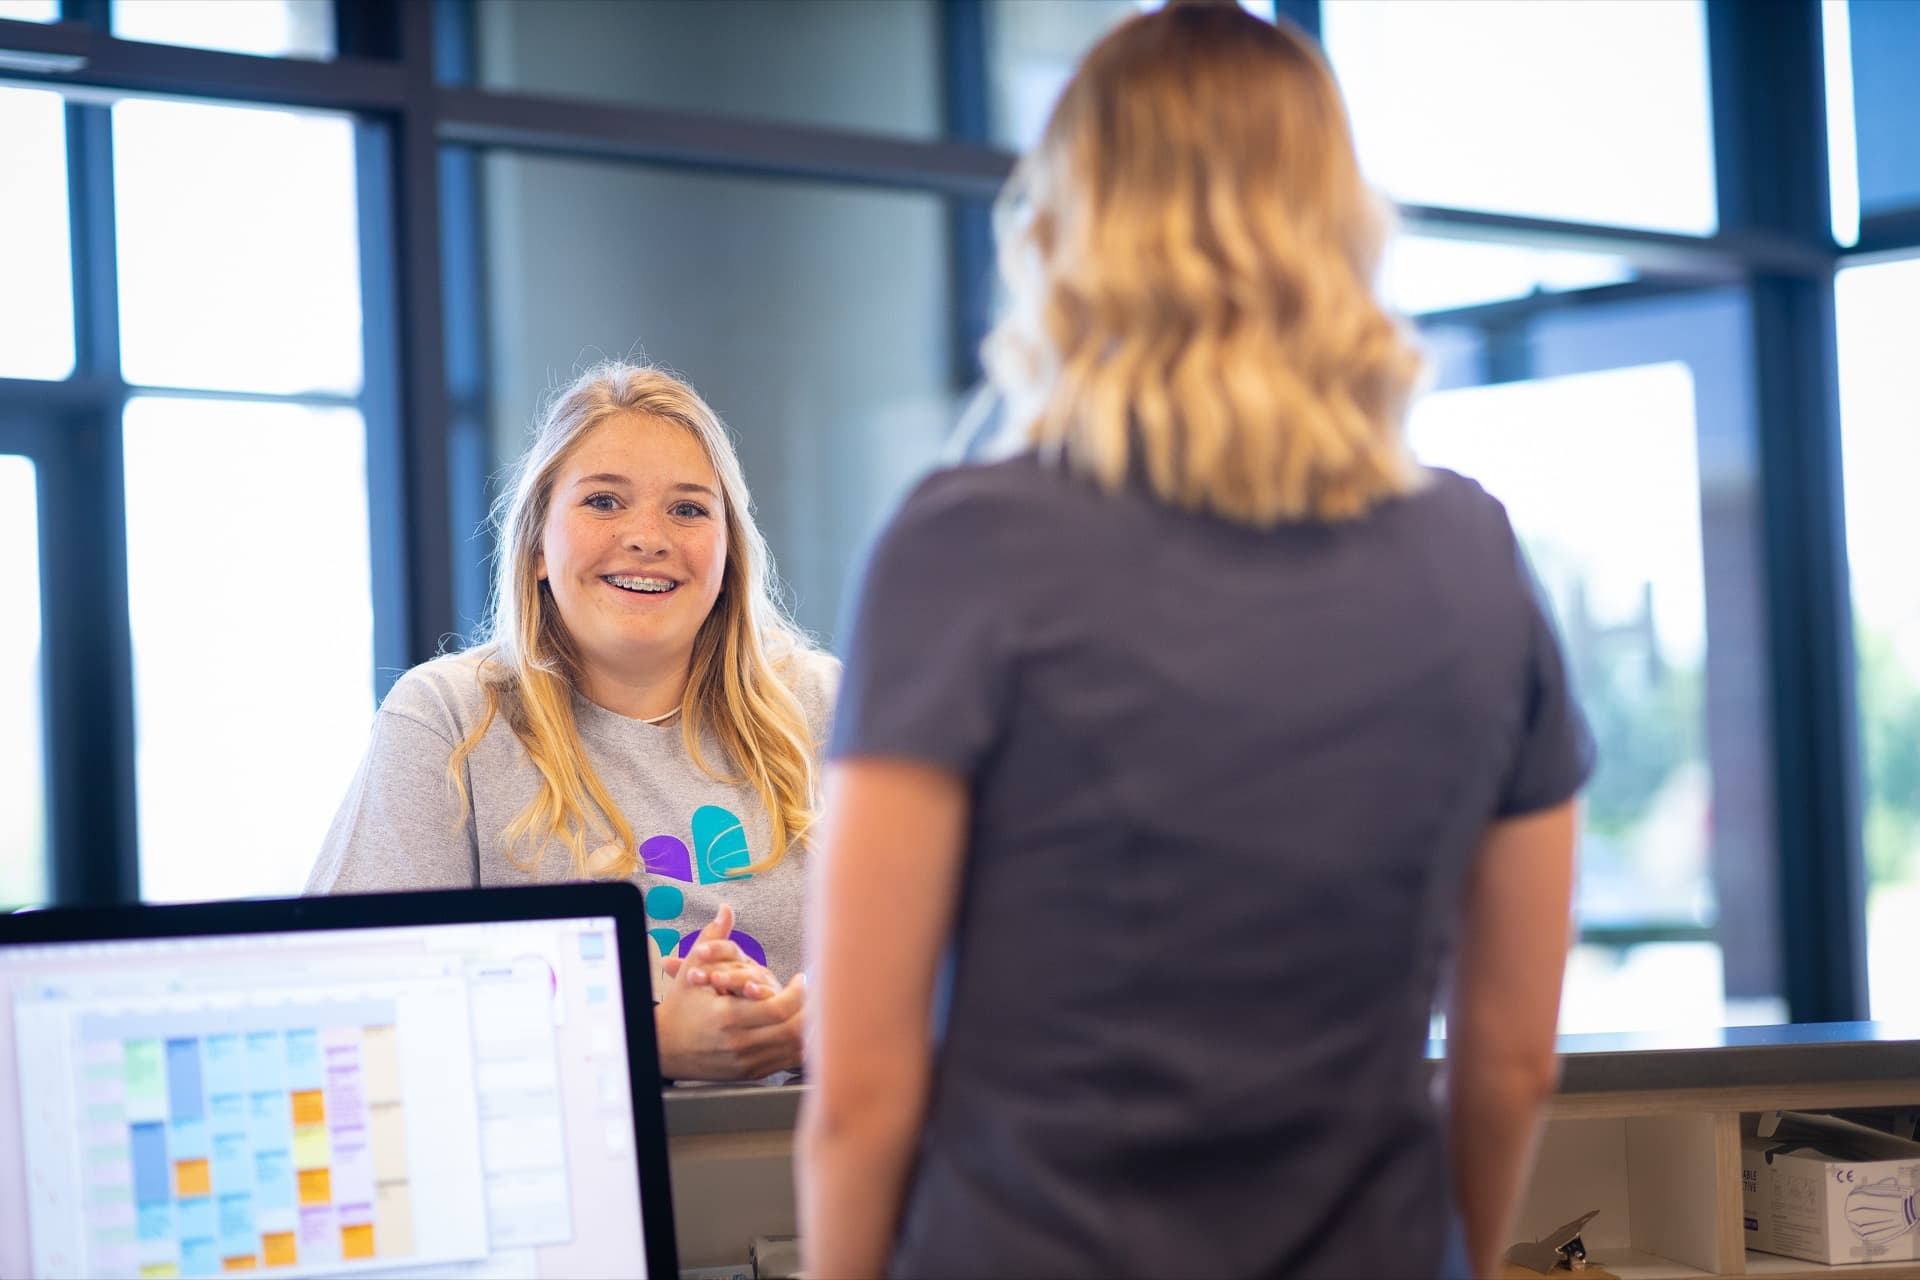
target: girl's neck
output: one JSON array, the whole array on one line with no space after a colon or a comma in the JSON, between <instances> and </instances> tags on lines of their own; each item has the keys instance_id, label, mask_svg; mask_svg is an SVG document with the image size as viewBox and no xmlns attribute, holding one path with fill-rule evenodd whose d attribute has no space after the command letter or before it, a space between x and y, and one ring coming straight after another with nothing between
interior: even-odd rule
<instances>
[{"instance_id":1,"label":"girl's neck","mask_svg":"<svg viewBox=\"0 0 1920 1280\"><path fill-rule=\"evenodd\" d=\"M618 673L589 669L582 674L581 692L589 701L606 710L631 719L650 721L664 720L681 707L689 673L685 662L656 673L624 672Z\"/></svg>"}]
</instances>

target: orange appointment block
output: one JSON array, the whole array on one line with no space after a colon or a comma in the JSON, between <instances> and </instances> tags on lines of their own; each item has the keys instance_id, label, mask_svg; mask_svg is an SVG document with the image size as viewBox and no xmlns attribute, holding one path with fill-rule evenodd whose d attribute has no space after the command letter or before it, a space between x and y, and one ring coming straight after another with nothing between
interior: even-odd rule
<instances>
[{"instance_id":1,"label":"orange appointment block","mask_svg":"<svg viewBox=\"0 0 1920 1280\"><path fill-rule=\"evenodd\" d=\"M211 1193L210 1164L208 1159L199 1158L176 1161L174 1165L176 1198L206 1196Z\"/></svg>"},{"instance_id":2,"label":"orange appointment block","mask_svg":"<svg viewBox=\"0 0 1920 1280\"><path fill-rule=\"evenodd\" d=\"M223 1270L229 1272L253 1270L257 1268L257 1257L253 1255L239 1255L223 1258Z\"/></svg>"},{"instance_id":3,"label":"orange appointment block","mask_svg":"<svg viewBox=\"0 0 1920 1280\"><path fill-rule=\"evenodd\" d=\"M295 1125L316 1125L323 1124L325 1120L325 1110L323 1094L320 1090L294 1091L290 1094L292 1106L293 1120Z\"/></svg>"},{"instance_id":4,"label":"orange appointment block","mask_svg":"<svg viewBox=\"0 0 1920 1280\"><path fill-rule=\"evenodd\" d=\"M346 1259L371 1258L375 1256L374 1237L374 1227L370 1224L342 1226L342 1256Z\"/></svg>"},{"instance_id":5,"label":"orange appointment block","mask_svg":"<svg viewBox=\"0 0 1920 1280\"><path fill-rule=\"evenodd\" d=\"M262 1250L265 1266L288 1266L295 1265L297 1261L296 1238L292 1232L266 1234L262 1236Z\"/></svg>"},{"instance_id":6,"label":"orange appointment block","mask_svg":"<svg viewBox=\"0 0 1920 1280\"><path fill-rule=\"evenodd\" d=\"M298 1193L299 1203L304 1205L329 1203L331 1199L330 1169L324 1168L298 1171Z\"/></svg>"}]
</instances>

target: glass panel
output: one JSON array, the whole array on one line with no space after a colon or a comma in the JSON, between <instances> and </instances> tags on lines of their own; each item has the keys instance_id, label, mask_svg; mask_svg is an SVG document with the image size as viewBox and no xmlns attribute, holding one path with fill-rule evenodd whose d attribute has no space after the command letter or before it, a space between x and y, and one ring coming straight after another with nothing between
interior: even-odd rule
<instances>
[{"instance_id":1,"label":"glass panel","mask_svg":"<svg viewBox=\"0 0 1920 1280\"><path fill-rule=\"evenodd\" d=\"M1912 357L1920 347L1920 258L1843 270L1836 283L1846 517L1857 648L1859 714L1864 754L1864 819L1868 882L1868 937L1871 1008L1875 1019L1920 1019L1920 985L1913 982L1913 922L1920 909L1920 577L1916 577L1914 549L1920 546L1920 510L1912 499L1913 476L1920 474L1920 371Z\"/></svg>"},{"instance_id":2,"label":"glass panel","mask_svg":"<svg viewBox=\"0 0 1920 1280\"><path fill-rule=\"evenodd\" d=\"M1850 28L1847 0L1822 0L1823 83L1826 114L1832 236L1838 245L1848 248L1858 243L1860 211Z\"/></svg>"},{"instance_id":3,"label":"glass panel","mask_svg":"<svg viewBox=\"0 0 1920 1280\"><path fill-rule=\"evenodd\" d=\"M260 55L327 60L337 55L333 0L113 0L111 11L112 34L127 39Z\"/></svg>"},{"instance_id":4,"label":"glass panel","mask_svg":"<svg viewBox=\"0 0 1920 1280\"><path fill-rule=\"evenodd\" d=\"M1038 140L1057 98L1082 57L1110 28L1128 16L1161 7L1162 0L986 0L985 18L989 127L990 140L1003 147L1023 152ZM1268 21L1275 20L1274 0L1238 0L1243 9Z\"/></svg>"},{"instance_id":5,"label":"glass panel","mask_svg":"<svg viewBox=\"0 0 1920 1280\"><path fill-rule=\"evenodd\" d=\"M0 345L0 376L57 380L72 373L75 363L74 324L64 105L56 93L0 88L0 173L8 174L7 195L0 199Z\"/></svg>"},{"instance_id":6,"label":"glass panel","mask_svg":"<svg viewBox=\"0 0 1920 1280\"><path fill-rule=\"evenodd\" d=\"M1626 944L1604 950L1584 947L1571 966L1561 1025L1568 1031L1632 1029L1693 1021L1705 1009L1713 1025L1725 1020L1719 952L1707 936L1718 911L1708 855L1712 786L1703 739L1705 616L1693 379L1687 365L1675 362L1433 394L1418 404L1410 436L1422 461L1471 475L1504 503L1556 613L1570 668L1599 744L1599 767L1585 794L1578 909L1583 930L1608 930ZM1684 964L1662 963L1662 950L1630 931L1699 929L1699 940L1680 939ZM1632 494L1633 519L1622 519L1621 498Z\"/></svg>"},{"instance_id":7,"label":"glass panel","mask_svg":"<svg viewBox=\"0 0 1920 1280\"><path fill-rule=\"evenodd\" d=\"M684 373L735 431L761 524L791 585L802 624L830 637L855 549L894 499L937 456L958 408L957 368L970 360L952 326L946 204L930 195L629 168L494 153L483 161L493 403L500 461L519 454L544 393L596 359L633 353Z\"/></svg>"},{"instance_id":8,"label":"glass panel","mask_svg":"<svg viewBox=\"0 0 1920 1280\"><path fill-rule=\"evenodd\" d=\"M35 470L30 460L20 456L0 455L0 798L0 911L46 899L48 853L43 748L40 587Z\"/></svg>"},{"instance_id":9,"label":"glass panel","mask_svg":"<svg viewBox=\"0 0 1920 1280\"><path fill-rule=\"evenodd\" d=\"M690 0L611 3L600 0L480 0L476 12L479 78L486 87L925 137L941 133L939 6L931 3L873 3L869 0L729 0L724 5Z\"/></svg>"},{"instance_id":10,"label":"glass panel","mask_svg":"<svg viewBox=\"0 0 1920 1280\"><path fill-rule=\"evenodd\" d=\"M1624 282L1635 277L1633 266L1624 258L1583 252L1533 249L1507 244L1406 235L1391 241L1382 269L1383 292L1391 304L1409 316L1525 297L1537 292L1559 292Z\"/></svg>"},{"instance_id":11,"label":"glass panel","mask_svg":"<svg viewBox=\"0 0 1920 1280\"><path fill-rule=\"evenodd\" d=\"M361 302L358 269L358 226L353 126L346 116L154 101L125 101L113 106L123 370L129 383L287 394L310 392L356 393L362 382Z\"/></svg>"},{"instance_id":12,"label":"glass panel","mask_svg":"<svg viewBox=\"0 0 1920 1280\"><path fill-rule=\"evenodd\" d=\"M129 401L124 422L131 616L135 680L136 764L142 892L151 901L298 893L363 749L373 708L371 592L363 424L356 411L277 404L142 397Z\"/></svg>"},{"instance_id":13,"label":"glass panel","mask_svg":"<svg viewBox=\"0 0 1920 1280\"><path fill-rule=\"evenodd\" d=\"M1696 0L1656 3L1599 3L1583 0L1327 0L1322 6L1323 39L1347 96L1362 162L1374 181L1401 202L1695 233L1711 233L1717 226L1703 4Z\"/></svg>"},{"instance_id":14,"label":"glass panel","mask_svg":"<svg viewBox=\"0 0 1920 1280\"><path fill-rule=\"evenodd\" d=\"M0 0L0 20L9 20L51 23L59 20L59 0Z\"/></svg>"},{"instance_id":15,"label":"glass panel","mask_svg":"<svg viewBox=\"0 0 1920 1280\"><path fill-rule=\"evenodd\" d=\"M1913 124L1920 115L1920 83L1916 83L1914 68L1920 65L1920 6L1904 0L1852 0L1846 7L1852 74L1854 131L1857 150L1859 211L1866 215L1920 206L1920 132Z\"/></svg>"},{"instance_id":16,"label":"glass panel","mask_svg":"<svg viewBox=\"0 0 1920 1280\"><path fill-rule=\"evenodd\" d=\"M983 17L986 25L990 136L1002 147L1023 151L1037 142L1057 98L1084 53L1112 26L1141 9L1133 0L989 0Z\"/></svg>"}]
</instances>

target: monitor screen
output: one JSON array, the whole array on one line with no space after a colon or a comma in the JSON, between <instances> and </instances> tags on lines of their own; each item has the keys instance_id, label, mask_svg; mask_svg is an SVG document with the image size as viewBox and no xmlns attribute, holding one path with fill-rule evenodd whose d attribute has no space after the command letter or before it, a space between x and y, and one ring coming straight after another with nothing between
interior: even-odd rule
<instances>
[{"instance_id":1,"label":"monitor screen","mask_svg":"<svg viewBox=\"0 0 1920 1280\"><path fill-rule=\"evenodd\" d=\"M646 1258L615 921L592 917L0 946L0 1276L190 1277L246 1270L288 1275L377 1274L414 1278L641 1276Z\"/></svg>"}]
</instances>

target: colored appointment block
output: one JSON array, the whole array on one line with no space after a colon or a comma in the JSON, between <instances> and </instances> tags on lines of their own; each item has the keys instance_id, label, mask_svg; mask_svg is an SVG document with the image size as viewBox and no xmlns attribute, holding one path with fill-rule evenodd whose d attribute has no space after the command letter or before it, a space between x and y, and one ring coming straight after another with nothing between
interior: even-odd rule
<instances>
[{"instance_id":1,"label":"colored appointment block","mask_svg":"<svg viewBox=\"0 0 1920 1280\"><path fill-rule=\"evenodd\" d=\"M370 1224L343 1226L341 1230L342 1244L342 1257L348 1259L370 1258L375 1256L374 1237L374 1227Z\"/></svg>"},{"instance_id":2,"label":"colored appointment block","mask_svg":"<svg viewBox=\"0 0 1920 1280\"><path fill-rule=\"evenodd\" d=\"M254 1255L228 1256L221 1261L223 1270L229 1272L251 1270L257 1269L259 1259Z\"/></svg>"},{"instance_id":3,"label":"colored appointment block","mask_svg":"<svg viewBox=\"0 0 1920 1280\"><path fill-rule=\"evenodd\" d=\"M325 1124L324 1096L322 1090L303 1090L290 1093L295 1126Z\"/></svg>"},{"instance_id":4,"label":"colored appointment block","mask_svg":"<svg viewBox=\"0 0 1920 1280\"><path fill-rule=\"evenodd\" d=\"M176 1197L185 1198L210 1195L211 1189L210 1161L203 1158L176 1161L174 1167Z\"/></svg>"},{"instance_id":5,"label":"colored appointment block","mask_svg":"<svg viewBox=\"0 0 1920 1280\"><path fill-rule=\"evenodd\" d=\"M298 1192L300 1205L328 1204L332 1199L331 1177L328 1168L300 1170L298 1176Z\"/></svg>"},{"instance_id":6,"label":"colored appointment block","mask_svg":"<svg viewBox=\"0 0 1920 1280\"><path fill-rule=\"evenodd\" d=\"M263 1234L262 1239L262 1253L265 1265L271 1267L296 1265L297 1259L296 1235L291 1232Z\"/></svg>"}]
</instances>

